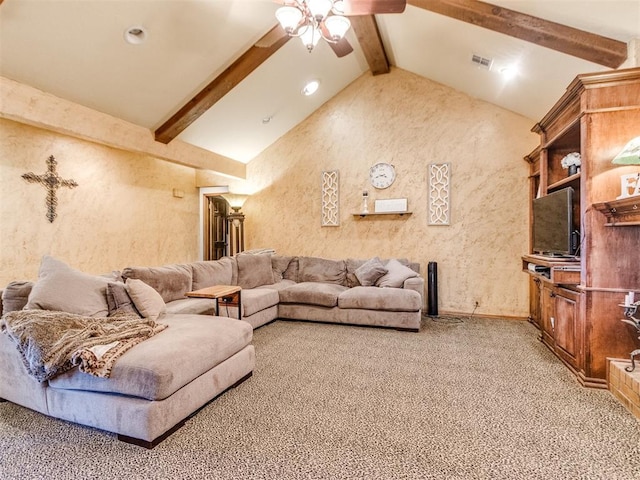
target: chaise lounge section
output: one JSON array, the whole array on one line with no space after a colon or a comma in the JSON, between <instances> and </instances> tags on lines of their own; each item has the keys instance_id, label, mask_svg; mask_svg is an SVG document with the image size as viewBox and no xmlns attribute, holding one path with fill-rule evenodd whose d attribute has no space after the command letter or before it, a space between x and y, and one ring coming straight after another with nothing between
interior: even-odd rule
<instances>
[{"instance_id":1,"label":"chaise lounge section","mask_svg":"<svg viewBox=\"0 0 640 480\"><path fill-rule=\"evenodd\" d=\"M121 440L152 448L183 424L188 417L228 389L238 385L251 376L255 365L255 350L251 344L253 331L249 324L225 317L193 314L167 313L160 317L160 322L168 327L125 352L113 365L109 378L93 376L74 368L41 383L27 373L25 361L8 335L0 334L0 398L54 417L116 433ZM115 279L87 275L77 271L50 257L44 257L38 282L13 282L3 291L0 306L3 316L13 311L22 310L25 306L66 311L80 315L96 309L108 311L105 289ZM99 321L107 320L105 315L95 317ZM75 287L72 292L64 291L71 286Z\"/></svg>"}]
</instances>

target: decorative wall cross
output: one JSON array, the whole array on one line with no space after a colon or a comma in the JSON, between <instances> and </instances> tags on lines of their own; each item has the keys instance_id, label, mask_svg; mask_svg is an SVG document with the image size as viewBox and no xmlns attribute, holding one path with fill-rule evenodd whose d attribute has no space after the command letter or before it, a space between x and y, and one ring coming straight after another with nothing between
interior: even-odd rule
<instances>
[{"instance_id":1,"label":"decorative wall cross","mask_svg":"<svg viewBox=\"0 0 640 480\"><path fill-rule=\"evenodd\" d=\"M31 183L39 183L47 188L47 196L46 200L47 208L47 217L49 222L53 222L57 215L56 211L57 203L57 190L61 187L73 188L79 185L73 180L66 180L61 178L56 171L57 162L53 155L48 158L47 163L48 168L47 172L41 175L37 175L31 172L23 174L21 177Z\"/></svg>"}]
</instances>

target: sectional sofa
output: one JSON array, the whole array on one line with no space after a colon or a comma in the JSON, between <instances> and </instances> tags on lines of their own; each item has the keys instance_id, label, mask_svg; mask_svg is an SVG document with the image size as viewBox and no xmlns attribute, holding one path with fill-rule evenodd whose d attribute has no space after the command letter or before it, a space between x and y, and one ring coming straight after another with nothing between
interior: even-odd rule
<instances>
[{"instance_id":1,"label":"sectional sofa","mask_svg":"<svg viewBox=\"0 0 640 480\"><path fill-rule=\"evenodd\" d=\"M51 416L117 433L119 439L151 448L183 424L186 419L212 399L250 377L255 365L255 351L251 344L253 329L279 318L387 327L416 331L420 328L424 281L419 275L419 265L405 260L337 260L320 258L246 254L214 261L167 265L156 267L129 267L109 275L95 276L80 272L51 257L44 257L37 282L12 282L2 291L0 306L4 321L24 309L67 312L102 319L126 307L143 317L156 319L168 328L131 348L116 361L108 378L87 375L75 367L41 383L28 375L23 359L8 335L0 334L0 398L13 402ZM237 320L237 307L223 307L219 317L214 315L215 301L207 299L185 297L186 292L220 284L242 286L241 322ZM114 294L126 290L126 295Z\"/></svg>"},{"instance_id":2,"label":"sectional sofa","mask_svg":"<svg viewBox=\"0 0 640 480\"><path fill-rule=\"evenodd\" d=\"M239 285L242 289L242 307L241 318L256 328L277 319L301 320L389 327L397 329L415 331L419 330L423 302L424 280L419 274L420 266L405 259L380 260L376 258L364 260L354 259L338 260L306 256L299 257L261 254L241 254L235 257L226 257L221 260L168 265L160 267L127 267L122 272L122 277L142 280L160 293L169 313L214 314L214 302L207 299L186 298L185 293L212 285ZM236 307L223 308L224 315L234 318L238 317Z\"/></svg>"}]
</instances>

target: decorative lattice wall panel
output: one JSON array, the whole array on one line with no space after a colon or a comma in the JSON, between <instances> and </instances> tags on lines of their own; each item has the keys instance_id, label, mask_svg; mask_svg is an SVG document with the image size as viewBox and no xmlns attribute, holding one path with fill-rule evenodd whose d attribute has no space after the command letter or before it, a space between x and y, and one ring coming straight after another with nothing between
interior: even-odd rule
<instances>
[{"instance_id":1,"label":"decorative lattice wall panel","mask_svg":"<svg viewBox=\"0 0 640 480\"><path fill-rule=\"evenodd\" d=\"M450 225L450 163L445 163L441 164L428 164L428 225Z\"/></svg>"},{"instance_id":2,"label":"decorative lattice wall panel","mask_svg":"<svg viewBox=\"0 0 640 480\"><path fill-rule=\"evenodd\" d=\"M322 206L321 210L322 214L322 226L339 226L340 217L339 216L339 170L334 170L332 171L326 171L322 172Z\"/></svg>"}]
</instances>

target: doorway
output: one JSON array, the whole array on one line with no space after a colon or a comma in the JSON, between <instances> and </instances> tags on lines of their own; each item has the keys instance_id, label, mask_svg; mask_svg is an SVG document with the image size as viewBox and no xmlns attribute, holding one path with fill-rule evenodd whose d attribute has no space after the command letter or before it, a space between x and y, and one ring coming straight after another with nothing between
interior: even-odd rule
<instances>
[{"instance_id":1,"label":"doorway","mask_svg":"<svg viewBox=\"0 0 640 480\"><path fill-rule=\"evenodd\" d=\"M222 197L218 195L205 195L203 207L203 260L217 260L227 255L227 240L228 236L227 225L227 201Z\"/></svg>"}]
</instances>

